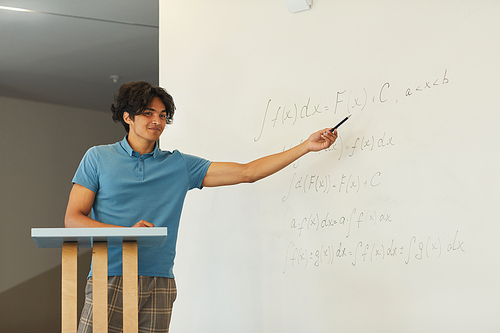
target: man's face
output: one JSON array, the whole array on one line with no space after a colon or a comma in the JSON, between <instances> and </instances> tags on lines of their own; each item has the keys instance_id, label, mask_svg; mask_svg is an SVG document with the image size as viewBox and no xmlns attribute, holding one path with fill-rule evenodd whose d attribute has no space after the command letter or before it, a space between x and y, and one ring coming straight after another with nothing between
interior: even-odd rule
<instances>
[{"instance_id":1,"label":"man's face","mask_svg":"<svg viewBox=\"0 0 500 333\"><path fill-rule=\"evenodd\" d=\"M166 125L166 111L163 103L159 97L155 97L152 101L148 108L145 109L142 114L136 115L133 120L132 120L127 112L124 113L124 121L130 125L129 133L129 139L136 140L145 140L149 142L157 142Z\"/></svg>"}]
</instances>

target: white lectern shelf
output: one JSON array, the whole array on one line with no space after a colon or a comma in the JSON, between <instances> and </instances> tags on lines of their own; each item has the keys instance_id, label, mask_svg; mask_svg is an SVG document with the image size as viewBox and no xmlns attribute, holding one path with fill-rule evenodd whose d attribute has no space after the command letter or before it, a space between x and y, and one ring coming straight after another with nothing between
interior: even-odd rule
<instances>
[{"instance_id":1,"label":"white lectern shelf","mask_svg":"<svg viewBox=\"0 0 500 333\"><path fill-rule=\"evenodd\" d=\"M64 242L78 242L78 247L92 247L94 242L107 241L109 247L121 247L123 241L136 241L138 247L158 247L163 245L166 239L167 233L167 228L163 227L155 227L151 228L31 228L31 236L39 248L61 248Z\"/></svg>"}]
</instances>

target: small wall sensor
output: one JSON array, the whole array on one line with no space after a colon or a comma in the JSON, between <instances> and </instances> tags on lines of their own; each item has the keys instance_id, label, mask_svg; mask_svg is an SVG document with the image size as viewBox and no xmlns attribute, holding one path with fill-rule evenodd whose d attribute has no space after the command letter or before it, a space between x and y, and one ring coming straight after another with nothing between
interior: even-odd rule
<instances>
[{"instance_id":1,"label":"small wall sensor","mask_svg":"<svg viewBox=\"0 0 500 333\"><path fill-rule=\"evenodd\" d=\"M310 9L310 8L312 4L312 0L285 0L286 5L290 13L293 13Z\"/></svg>"}]
</instances>

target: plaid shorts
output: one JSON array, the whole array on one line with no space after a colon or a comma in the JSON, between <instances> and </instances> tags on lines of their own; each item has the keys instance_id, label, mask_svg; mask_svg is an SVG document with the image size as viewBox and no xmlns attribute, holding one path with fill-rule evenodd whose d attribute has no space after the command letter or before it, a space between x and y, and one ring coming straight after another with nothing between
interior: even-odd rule
<instances>
[{"instance_id":1,"label":"plaid shorts","mask_svg":"<svg viewBox=\"0 0 500 333\"><path fill-rule=\"evenodd\" d=\"M176 298L177 293L175 280L171 278L158 277L138 276L139 329L139 333L168 333L173 304ZM123 289L122 285L123 281L122 276L110 276L108 279L108 333L123 333ZM92 276L87 281L85 292L86 296L78 328L78 333L92 333Z\"/></svg>"}]
</instances>

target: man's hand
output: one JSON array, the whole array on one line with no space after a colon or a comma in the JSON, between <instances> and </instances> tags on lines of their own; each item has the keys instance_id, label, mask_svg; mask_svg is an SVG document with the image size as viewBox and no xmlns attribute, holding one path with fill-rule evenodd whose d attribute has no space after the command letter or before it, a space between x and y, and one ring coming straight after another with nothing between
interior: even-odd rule
<instances>
[{"instance_id":1,"label":"man's hand","mask_svg":"<svg viewBox=\"0 0 500 333\"><path fill-rule=\"evenodd\" d=\"M154 224L151 223L144 220L142 220L138 222L134 225L131 227L155 227Z\"/></svg>"},{"instance_id":2,"label":"man's hand","mask_svg":"<svg viewBox=\"0 0 500 333\"><path fill-rule=\"evenodd\" d=\"M334 130L334 133L330 132L330 129L324 129L310 135L307 141L308 143L308 149L311 151L318 151L329 148L336 140L338 136L337 130Z\"/></svg>"}]
</instances>

